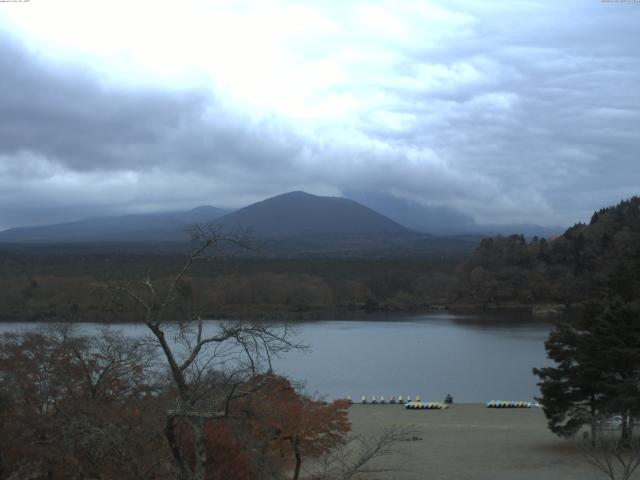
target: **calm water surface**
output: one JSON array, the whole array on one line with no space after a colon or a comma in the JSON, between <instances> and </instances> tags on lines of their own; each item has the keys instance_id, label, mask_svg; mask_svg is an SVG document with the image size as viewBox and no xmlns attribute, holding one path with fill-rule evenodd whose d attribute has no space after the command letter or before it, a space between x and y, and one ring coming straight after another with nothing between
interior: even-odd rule
<instances>
[{"instance_id":1,"label":"calm water surface","mask_svg":"<svg viewBox=\"0 0 640 480\"><path fill-rule=\"evenodd\" d=\"M548 365L543 345L551 326L546 324L516 321L504 316L470 315L458 315L446 313L432 313L421 315L405 316L401 315L353 320L331 320L297 323L297 341L311 346L310 353L293 352L274 362L275 369L295 380L304 382L306 391L331 399L350 395L356 401L362 396L383 395L387 400L392 395L419 395L426 400L442 400L448 392L459 402L483 402L493 399L516 400L529 400L538 395L535 378L531 372L532 367ZM17 331L34 328L33 324L15 322L0 324L0 331ZM116 327L131 335L145 334L144 325L123 324ZM83 324L82 329L90 330L96 328L97 324Z\"/></svg>"}]
</instances>

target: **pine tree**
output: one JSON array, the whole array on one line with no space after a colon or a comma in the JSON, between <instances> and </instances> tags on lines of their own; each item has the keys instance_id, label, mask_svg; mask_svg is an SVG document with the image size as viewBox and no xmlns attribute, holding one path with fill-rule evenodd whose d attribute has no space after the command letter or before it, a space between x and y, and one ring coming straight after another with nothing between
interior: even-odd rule
<instances>
[{"instance_id":1,"label":"pine tree","mask_svg":"<svg viewBox=\"0 0 640 480\"><path fill-rule=\"evenodd\" d=\"M636 302L624 302L618 299L608 304L598 316L595 325L595 337L605 345L600 358L603 370L606 374L606 411L610 414L618 414L622 416L622 437L625 441L631 439L633 418L640 416L640 304Z\"/></svg>"},{"instance_id":2,"label":"pine tree","mask_svg":"<svg viewBox=\"0 0 640 480\"><path fill-rule=\"evenodd\" d=\"M604 388L605 378L598 361L599 349L587 325L575 326L567 323L557 324L556 329L550 333L549 339L545 343L548 357L556 362L557 367L534 368L534 374L540 377L539 384L542 396L538 399L541 403L551 431L559 436L570 437L585 425L590 425L593 440L596 436L598 416L604 405L605 397Z\"/></svg>"},{"instance_id":3,"label":"pine tree","mask_svg":"<svg viewBox=\"0 0 640 480\"><path fill-rule=\"evenodd\" d=\"M622 430L623 440L629 440L632 430L632 419L640 414L640 306L638 302L614 299L589 305L580 319L570 323L558 324L545 344L549 358L558 364L554 367L534 369L534 373L540 377L541 401L551 431L561 436L570 437L585 425L590 425L593 441L596 437L598 420L608 415L621 415L623 419Z\"/></svg>"}]
</instances>

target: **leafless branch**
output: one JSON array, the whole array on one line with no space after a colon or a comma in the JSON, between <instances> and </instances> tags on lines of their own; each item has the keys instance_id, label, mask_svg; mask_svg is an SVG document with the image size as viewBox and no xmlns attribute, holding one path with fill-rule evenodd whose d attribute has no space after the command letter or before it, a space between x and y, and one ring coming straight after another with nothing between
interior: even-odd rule
<instances>
[{"instance_id":1,"label":"leafless branch","mask_svg":"<svg viewBox=\"0 0 640 480\"><path fill-rule=\"evenodd\" d=\"M640 441L634 439L630 441L623 441L617 438L605 437L601 436L595 443L587 440L582 442L582 454L586 461L612 480L629 480L640 465Z\"/></svg>"},{"instance_id":2,"label":"leafless branch","mask_svg":"<svg viewBox=\"0 0 640 480\"><path fill-rule=\"evenodd\" d=\"M160 348L177 392L177 408L168 411L166 415L165 433L176 465L176 472L181 480L201 479L207 459L207 452L203 443L205 422L229 417L231 401L253 394L261 388L261 382L246 382L261 371L266 363L270 372L273 358L293 349L305 348L290 340L292 331L286 326L278 328L268 324L254 322L226 321L205 324L200 314L179 295L179 285L195 264L214 260L229 253L222 247L229 246L244 251L255 251L255 241L244 231L226 232L214 224L195 225L191 230L192 247L183 264L164 289L155 284L150 271L139 284L103 284L102 286L130 300L144 311L144 322ZM178 424L189 427L193 435L195 459L187 465L176 428ZM167 320L170 315L180 311L185 317L179 322Z\"/></svg>"},{"instance_id":3,"label":"leafless branch","mask_svg":"<svg viewBox=\"0 0 640 480\"><path fill-rule=\"evenodd\" d=\"M353 436L349 438L342 444L331 450L319 458L311 465L309 478L313 480L349 480L362 475L385 473L402 470L400 466L380 461L384 458L397 453L397 448L400 442L413 440L419 437L420 431L414 427L401 427L397 426L388 428L373 436Z\"/></svg>"}]
</instances>

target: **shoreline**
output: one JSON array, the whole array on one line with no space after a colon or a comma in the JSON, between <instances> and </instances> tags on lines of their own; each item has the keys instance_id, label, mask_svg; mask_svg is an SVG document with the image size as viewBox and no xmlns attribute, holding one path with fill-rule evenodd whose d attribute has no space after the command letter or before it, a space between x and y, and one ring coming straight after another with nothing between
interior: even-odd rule
<instances>
[{"instance_id":1,"label":"shoreline","mask_svg":"<svg viewBox=\"0 0 640 480\"><path fill-rule=\"evenodd\" d=\"M391 316L414 316L441 313L448 313L454 315L489 315L497 318L512 314L520 320L525 319L533 323L553 321L563 315L567 310L562 306L543 304L522 305L518 304L500 305L437 305L409 308L353 308L298 311L290 311L254 312L228 310L202 316L209 320L230 319L253 321L279 322L326 320L369 320ZM0 314L0 323L26 322L31 323L111 323L115 324L136 323L142 323L142 321L133 319L108 320L103 318L79 318L69 319L59 316L36 313L29 315L19 316L15 314Z\"/></svg>"}]
</instances>

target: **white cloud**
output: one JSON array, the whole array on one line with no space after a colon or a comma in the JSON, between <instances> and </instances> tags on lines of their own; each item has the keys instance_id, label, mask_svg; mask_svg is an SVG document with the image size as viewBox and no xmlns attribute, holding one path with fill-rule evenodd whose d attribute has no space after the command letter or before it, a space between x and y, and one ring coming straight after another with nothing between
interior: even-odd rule
<instances>
[{"instance_id":1,"label":"white cloud","mask_svg":"<svg viewBox=\"0 0 640 480\"><path fill-rule=\"evenodd\" d=\"M349 189L378 189L423 202L452 205L487 222L573 223L597 208L635 192L631 179L640 178L638 123L640 115L640 96L637 92L640 7L596 2L495 1L261 2L95 2L61 1L1 5L0 23L19 43L0 51L0 62L12 67L0 82L6 118L0 118L0 171L13 182L12 195L23 196L25 204L35 188L51 205L84 202L108 211L209 204L235 206L294 188L332 194Z\"/></svg>"}]
</instances>

